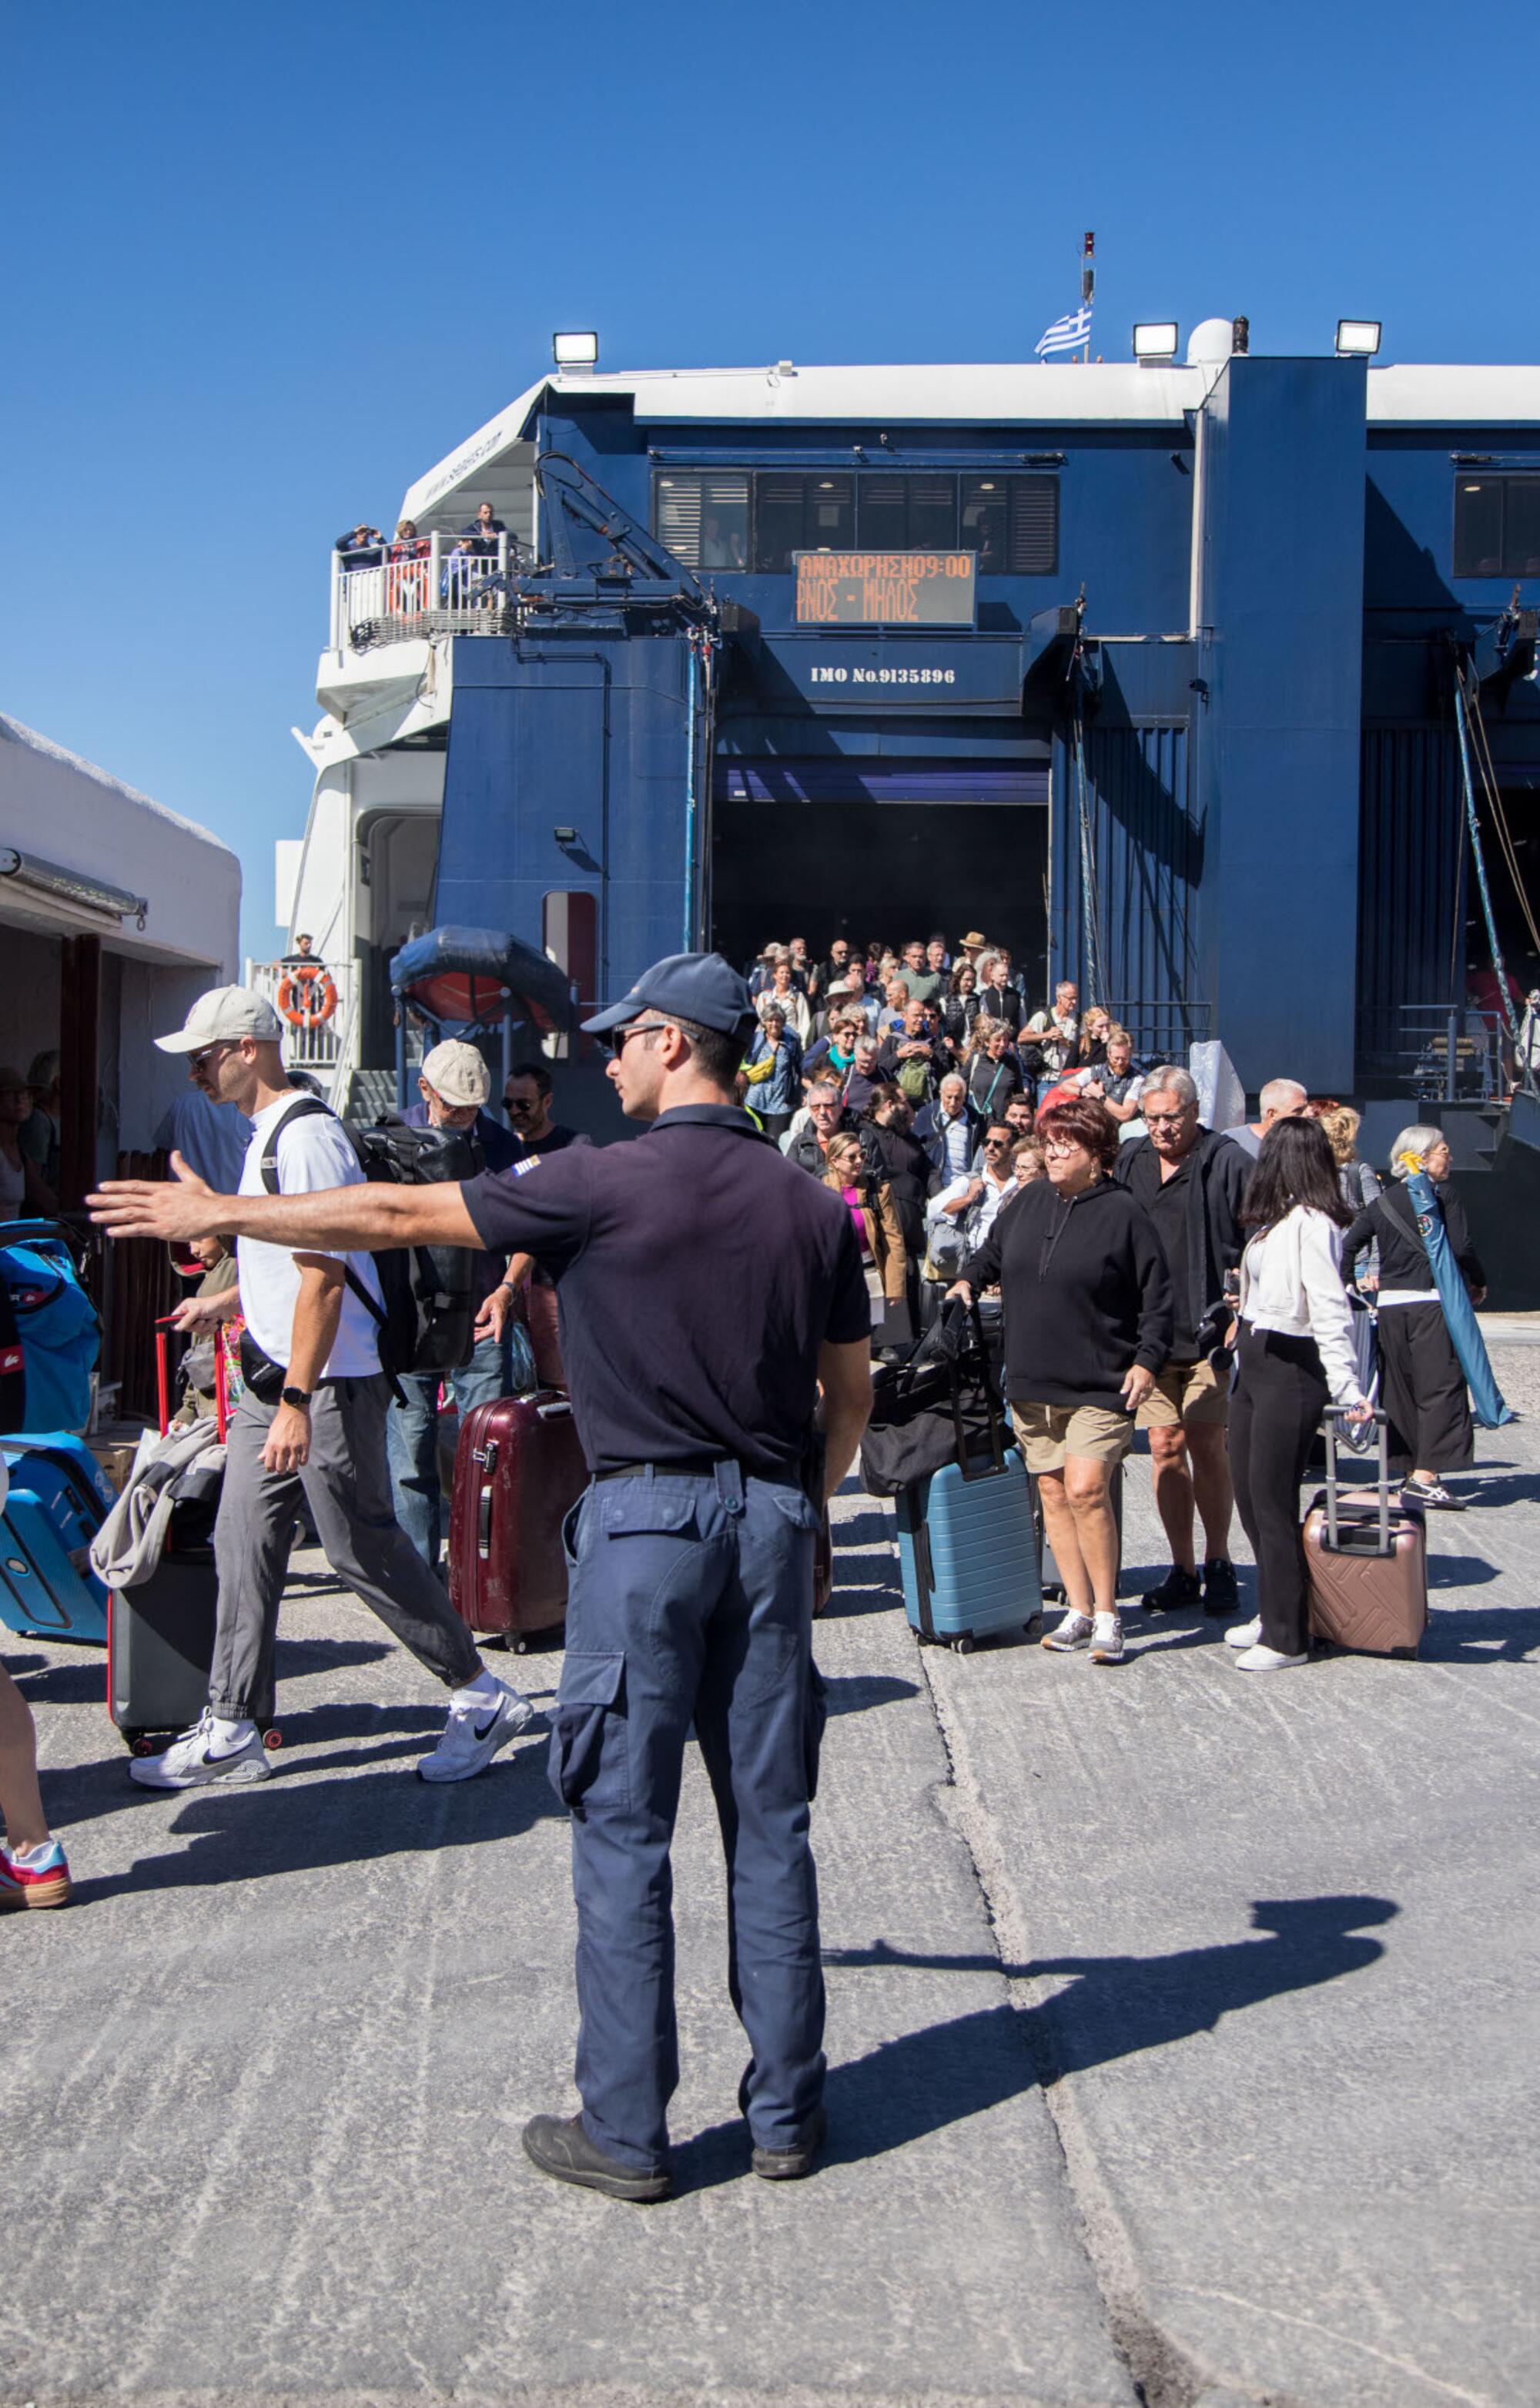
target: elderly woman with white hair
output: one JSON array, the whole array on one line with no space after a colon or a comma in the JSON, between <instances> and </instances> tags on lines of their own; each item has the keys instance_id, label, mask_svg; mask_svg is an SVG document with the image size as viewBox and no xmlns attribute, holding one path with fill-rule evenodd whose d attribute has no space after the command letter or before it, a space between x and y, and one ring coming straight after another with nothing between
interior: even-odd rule
<instances>
[{"instance_id":1,"label":"elderly woman with white hair","mask_svg":"<svg viewBox=\"0 0 1540 2408\"><path fill-rule=\"evenodd\" d=\"M1413 1468L1402 1489L1405 1501L1420 1506L1463 1511L1463 1499L1448 1489L1441 1474L1470 1466L1474 1455L1472 1423L1465 1383L1447 1327L1414 1205L1403 1183L1411 1168L1423 1170L1438 1192L1448 1244L1476 1305L1486 1297L1485 1274L1472 1244L1462 1207L1448 1182L1451 1153L1441 1129L1416 1124L1400 1131L1390 1150L1391 1188L1364 1206L1346 1232L1342 1252L1348 1262L1371 1243L1378 1247L1378 1340L1384 1407L1389 1415L1391 1451Z\"/></svg>"}]
</instances>

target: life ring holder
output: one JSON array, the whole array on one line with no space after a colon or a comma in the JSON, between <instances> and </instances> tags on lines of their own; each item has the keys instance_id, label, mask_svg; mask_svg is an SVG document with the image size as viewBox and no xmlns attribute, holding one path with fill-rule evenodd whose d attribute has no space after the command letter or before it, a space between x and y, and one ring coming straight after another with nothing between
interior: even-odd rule
<instances>
[{"instance_id":1,"label":"life ring holder","mask_svg":"<svg viewBox=\"0 0 1540 2408\"><path fill-rule=\"evenodd\" d=\"M322 966L299 964L286 970L278 987L276 1001L278 1010L290 1025L298 1029L315 1029L333 1018L338 1001L335 983Z\"/></svg>"}]
</instances>

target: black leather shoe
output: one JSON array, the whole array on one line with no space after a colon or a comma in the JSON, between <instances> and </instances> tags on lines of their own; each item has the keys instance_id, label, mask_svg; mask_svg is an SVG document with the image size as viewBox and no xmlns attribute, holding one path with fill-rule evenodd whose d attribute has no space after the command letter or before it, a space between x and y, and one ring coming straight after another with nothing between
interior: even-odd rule
<instances>
[{"instance_id":1,"label":"black leather shoe","mask_svg":"<svg viewBox=\"0 0 1540 2408\"><path fill-rule=\"evenodd\" d=\"M606 2156L588 2136L579 2114L563 2120L543 2115L533 2118L523 2128L522 2143L526 2155L541 2172L560 2181L595 2189L610 2197L637 2203L655 2203L669 2196L672 2182L665 2169L648 2174Z\"/></svg>"},{"instance_id":2,"label":"black leather shoe","mask_svg":"<svg viewBox=\"0 0 1540 2408\"><path fill-rule=\"evenodd\" d=\"M1232 1616L1239 1611L1238 1586L1233 1564L1229 1559L1208 1558L1204 1565L1204 1608L1206 1615Z\"/></svg>"},{"instance_id":3,"label":"black leather shoe","mask_svg":"<svg viewBox=\"0 0 1540 2408\"><path fill-rule=\"evenodd\" d=\"M1199 1605L1203 1600L1203 1584L1198 1573L1174 1565L1159 1587L1144 1594L1141 1598L1141 1608L1147 1612L1180 1611Z\"/></svg>"},{"instance_id":4,"label":"black leather shoe","mask_svg":"<svg viewBox=\"0 0 1540 2408\"><path fill-rule=\"evenodd\" d=\"M820 2105L809 2119L800 2139L786 2148L769 2149L754 2145L751 2155L751 2170L757 2176L773 2181L804 2179L815 2170L826 2135L826 2114Z\"/></svg>"}]
</instances>

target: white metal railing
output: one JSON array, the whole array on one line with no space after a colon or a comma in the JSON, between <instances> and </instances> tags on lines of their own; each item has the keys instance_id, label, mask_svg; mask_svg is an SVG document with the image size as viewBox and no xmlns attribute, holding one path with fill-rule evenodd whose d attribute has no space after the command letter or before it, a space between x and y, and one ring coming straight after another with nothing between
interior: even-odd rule
<instances>
[{"instance_id":1,"label":"white metal railing","mask_svg":"<svg viewBox=\"0 0 1540 2408\"><path fill-rule=\"evenodd\" d=\"M506 604L502 591L478 592L488 580L506 571L517 551L506 531L491 537L465 538L435 532L410 544L388 542L379 548L383 556L372 566L349 566L347 554L333 552L330 623L332 650L363 649L375 643L441 635L495 633Z\"/></svg>"},{"instance_id":2,"label":"white metal railing","mask_svg":"<svg viewBox=\"0 0 1540 2408\"><path fill-rule=\"evenodd\" d=\"M294 961L262 963L248 960L246 982L276 1006L287 1022L282 1052L287 1068L326 1074L326 1083L332 1086L339 1070L349 1073L355 1064L348 1058L357 1048L358 1018L357 966L354 961L301 966Z\"/></svg>"}]
</instances>

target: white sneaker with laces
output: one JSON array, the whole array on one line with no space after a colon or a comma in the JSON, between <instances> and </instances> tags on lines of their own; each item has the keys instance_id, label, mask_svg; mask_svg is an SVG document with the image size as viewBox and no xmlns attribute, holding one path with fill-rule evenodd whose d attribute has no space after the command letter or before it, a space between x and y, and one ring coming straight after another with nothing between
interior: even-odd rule
<instances>
[{"instance_id":1,"label":"white sneaker with laces","mask_svg":"<svg viewBox=\"0 0 1540 2408\"><path fill-rule=\"evenodd\" d=\"M1118 1612L1095 1613L1093 1622L1091 1649L1091 1661L1094 1664L1116 1664L1123 1661L1125 1653L1120 1615Z\"/></svg>"},{"instance_id":2,"label":"white sneaker with laces","mask_svg":"<svg viewBox=\"0 0 1540 2408\"><path fill-rule=\"evenodd\" d=\"M253 1728L248 1737L232 1748L216 1750L211 1713L207 1710L197 1724L178 1737L162 1755L131 1760L129 1776L137 1784L152 1788L174 1790L216 1784L248 1784L270 1778L271 1769L261 1734Z\"/></svg>"},{"instance_id":3,"label":"white sneaker with laces","mask_svg":"<svg viewBox=\"0 0 1540 2408\"><path fill-rule=\"evenodd\" d=\"M501 1684L497 1684L498 1696L494 1706L480 1700L450 1705L444 1731L434 1752L418 1762L419 1777L433 1784L466 1781L490 1764L494 1756L532 1722L535 1711L527 1698Z\"/></svg>"},{"instance_id":4,"label":"white sneaker with laces","mask_svg":"<svg viewBox=\"0 0 1540 2408\"><path fill-rule=\"evenodd\" d=\"M1041 1640L1041 1645L1051 1652L1073 1652L1087 1646L1091 1641L1092 1627L1091 1618L1075 1611L1066 1611L1059 1624Z\"/></svg>"},{"instance_id":5,"label":"white sneaker with laces","mask_svg":"<svg viewBox=\"0 0 1540 2408\"><path fill-rule=\"evenodd\" d=\"M1224 1632L1224 1643L1232 1649L1247 1650L1259 1643L1261 1636L1261 1619L1260 1614L1248 1621L1231 1627Z\"/></svg>"},{"instance_id":6,"label":"white sneaker with laces","mask_svg":"<svg viewBox=\"0 0 1540 2408\"><path fill-rule=\"evenodd\" d=\"M1308 1653L1287 1655L1259 1641L1235 1657L1237 1669L1253 1671L1271 1671L1305 1666L1310 1660Z\"/></svg>"}]
</instances>

